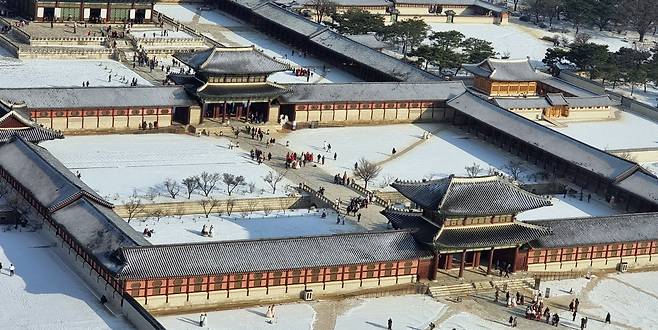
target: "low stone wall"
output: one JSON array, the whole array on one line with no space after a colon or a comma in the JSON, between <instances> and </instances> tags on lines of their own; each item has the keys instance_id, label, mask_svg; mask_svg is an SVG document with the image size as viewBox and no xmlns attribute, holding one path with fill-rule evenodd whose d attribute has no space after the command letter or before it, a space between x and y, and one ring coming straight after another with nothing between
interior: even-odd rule
<instances>
[{"instance_id":1,"label":"low stone wall","mask_svg":"<svg viewBox=\"0 0 658 330\"><path fill-rule=\"evenodd\" d=\"M21 59L113 59L114 55L112 50L107 48L97 48L93 49L87 48L60 48L38 47L36 48L25 48L20 50L18 56Z\"/></svg>"},{"instance_id":2,"label":"low stone wall","mask_svg":"<svg viewBox=\"0 0 658 330\"><path fill-rule=\"evenodd\" d=\"M314 205L322 207L316 203L310 195L303 196L281 197L234 199L219 200L219 205L214 208L212 212L213 214L220 209L225 215L232 202L232 212L235 213L248 211L250 212L270 210L273 211L277 210L309 208ZM174 215L203 214L204 210L199 201L192 201L182 198L180 202L144 204L143 209L134 216L137 217L146 217L154 213L154 211L163 211L167 214ZM120 216L126 218L129 213L125 205L116 205L113 210Z\"/></svg>"},{"instance_id":3,"label":"low stone wall","mask_svg":"<svg viewBox=\"0 0 658 330\"><path fill-rule=\"evenodd\" d=\"M60 38L30 38L30 46L77 46L102 45L106 42L106 37L74 37L68 38L64 37Z\"/></svg>"},{"instance_id":4,"label":"low stone wall","mask_svg":"<svg viewBox=\"0 0 658 330\"><path fill-rule=\"evenodd\" d=\"M9 51L13 56L18 57L19 55L19 47L15 45L12 41L3 35L0 34L0 47L5 49Z\"/></svg>"},{"instance_id":5,"label":"low stone wall","mask_svg":"<svg viewBox=\"0 0 658 330\"><path fill-rule=\"evenodd\" d=\"M375 190L374 189L373 194L382 200L395 204L402 204L411 203L411 201L405 197L400 193L397 191L379 191Z\"/></svg>"},{"instance_id":6,"label":"low stone wall","mask_svg":"<svg viewBox=\"0 0 658 330\"><path fill-rule=\"evenodd\" d=\"M642 255L617 257L570 261L541 263L539 264L528 264L528 271L532 272L553 271L565 272L594 270L615 270L622 261L628 263L628 269L633 269L654 268L658 263L658 254L653 254L649 255Z\"/></svg>"}]
</instances>

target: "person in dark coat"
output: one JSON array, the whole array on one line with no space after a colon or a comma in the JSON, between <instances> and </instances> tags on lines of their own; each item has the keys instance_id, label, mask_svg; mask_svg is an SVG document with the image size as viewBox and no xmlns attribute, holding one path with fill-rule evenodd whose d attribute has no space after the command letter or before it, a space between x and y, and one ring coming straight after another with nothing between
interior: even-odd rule
<instances>
[{"instance_id":1,"label":"person in dark coat","mask_svg":"<svg viewBox=\"0 0 658 330\"><path fill-rule=\"evenodd\" d=\"M572 317L573 315L572 321L574 321L575 323L576 315L577 315L576 311L573 311Z\"/></svg>"},{"instance_id":2,"label":"person in dark coat","mask_svg":"<svg viewBox=\"0 0 658 330\"><path fill-rule=\"evenodd\" d=\"M611 324L611 316L609 312L608 312L605 319L605 323L610 324Z\"/></svg>"},{"instance_id":3,"label":"person in dark coat","mask_svg":"<svg viewBox=\"0 0 658 330\"><path fill-rule=\"evenodd\" d=\"M581 318L580 329L583 330L584 330L585 326L585 318Z\"/></svg>"},{"instance_id":4,"label":"person in dark coat","mask_svg":"<svg viewBox=\"0 0 658 330\"><path fill-rule=\"evenodd\" d=\"M573 312L574 308L574 300L572 300L569 305L569 311L572 312Z\"/></svg>"},{"instance_id":5,"label":"person in dark coat","mask_svg":"<svg viewBox=\"0 0 658 330\"><path fill-rule=\"evenodd\" d=\"M388 322L388 330L392 330L392 328L393 322L391 318L389 318L387 324Z\"/></svg>"},{"instance_id":6,"label":"person in dark coat","mask_svg":"<svg viewBox=\"0 0 658 330\"><path fill-rule=\"evenodd\" d=\"M574 309L577 313L578 310L579 304L579 299L577 298L575 300Z\"/></svg>"},{"instance_id":7,"label":"person in dark coat","mask_svg":"<svg viewBox=\"0 0 658 330\"><path fill-rule=\"evenodd\" d=\"M513 316L510 316L509 319L508 324L509 322L509 326L512 326L513 322Z\"/></svg>"}]
</instances>

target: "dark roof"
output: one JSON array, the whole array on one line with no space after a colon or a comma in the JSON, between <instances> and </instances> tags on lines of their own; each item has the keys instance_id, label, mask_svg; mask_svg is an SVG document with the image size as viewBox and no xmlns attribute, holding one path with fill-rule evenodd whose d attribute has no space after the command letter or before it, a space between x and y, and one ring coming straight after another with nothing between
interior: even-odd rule
<instances>
[{"instance_id":1,"label":"dark roof","mask_svg":"<svg viewBox=\"0 0 658 330\"><path fill-rule=\"evenodd\" d=\"M288 86L290 92L281 96L280 103L320 102L335 102L339 100L343 102L402 101L429 101L448 100L464 92L466 88L461 81L431 82L406 83L396 82L367 82L320 84L292 84Z\"/></svg>"},{"instance_id":2,"label":"dark roof","mask_svg":"<svg viewBox=\"0 0 658 330\"><path fill-rule=\"evenodd\" d=\"M123 248L121 253L125 263L119 274L119 278L159 278L166 277L253 272L269 270L281 270L369 263L424 258L431 257L431 253L420 248L409 231L385 231L381 232L355 233L320 236L276 239L232 241L209 243L181 244Z\"/></svg>"},{"instance_id":3,"label":"dark roof","mask_svg":"<svg viewBox=\"0 0 658 330\"><path fill-rule=\"evenodd\" d=\"M81 197L86 196L100 204L110 207L112 205L107 202L92 189L83 182L45 149L32 143L26 141L22 138L15 136L10 142L0 145L0 166L32 193L39 203L48 208L52 212Z\"/></svg>"},{"instance_id":4,"label":"dark roof","mask_svg":"<svg viewBox=\"0 0 658 330\"><path fill-rule=\"evenodd\" d=\"M533 194L522 189L506 179L496 175L479 177L456 177L452 175L446 178L421 182L404 182L396 181L391 185L403 195L424 209L436 210L445 215L484 215L513 214L545 206L550 206L551 202L547 199Z\"/></svg>"},{"instance_id":5,"label":"dark roof","mask_svg":"<svg viewBox=\"0 0 658 330\"><path fill-rule=\"evenodd\" d=\"M571 107L582 107L605 106L617 106L621 104L620 102L615 100L611 99L609 95L601 95L597 96L591 96L569 97L564 97L570 108Z\"/></svg>"},{"instance_id":6,"label":"dark roof","mask_svg":"<svg viewBox=\"0 0 658 330\"><path fill-rule=\"evenodd\" d=\"M373 34L363 34L359 35L344 35L352 40L362 44L370 48L378 50L387 47L388 45L387 43L380 40Z\"/></svg>"},{"instance_id":7,"label":"dark roof","mask_svg":"<svg viewBox=\"0 0 658 330\"><path fill-rule=\"evenodd\" d=\"M251 84L245 85L237 84L208 84L196 90L196 94L201 98L205 100L245 100L249 99L253 101L260 99L272 99L286 92L286 88L282 86L272 83L261 83L257 84Z\"/></svg>"},{"instance_id":8,"label":"dark roof","mask_svg":"<svg viewBox=\"0 0 658 330\"><path fill-rule=\"evenodd\" d=\"M617 184L617 186L651 202L658 206L658 178L652 175L646 173L641 170L639 170L634 173Z\"/></svg>"},{"instance_id":9,"label":"dark roof","mask_svg":"<svg viewBox=\"0 0 658 330\"><path fill-rule=\"evenodd\" d=\"M56 109L91 108L138 107L167 106L185 106L196 105L196 101L189 97L182 87L100 87L52 88L43 88L0 89L0 99L19 101L24 101L29 109Z\"/></svg>"},{"instance_id":10,"label":"dark roof","mask_svg":"<svg viewBox=\"0 0 658 330\"><path fill-rule=\"evenodd\" d=\"M211 48L199 51L175 53L173 56L196 71L214 74L244 75L249 74L268 74L276 72L288 70L289 66L283 63L279 62L257 50L253 47L241 47Z\"/></svg>"},{"instance_id":11,"label":"dark roof","mask_svg":"<svg viewBox=\"0 0 658 330\"><path fill-rule=\"evenodd\" d=\"M541 79L541 83L562 91L564 93L572 95L579 97L590 96L598 96L598 94L576 86L561 79L554 77L550 76L543 79Z\"/></svg>"},{"instance_id":12,"label":"dark roof","mask_svg":"<svg viewBox=\"0 0 658 330\"><path fill-rule=\"evenodd\" d=\"M562 93L548 93L546 96L547 101L552 105L555 106L564 106L569 105L569 104Z\"/></svg>"},{"instance_id":13,"label":"dark roof","mask_svg":"<svg viewBox=\"0 0 658 330\"><path fill-rule=\"evenodd\" d=\"M352 6L359 6L376 7L378 6L383 7L387 7L393 4L387 0L338 0L333 2L335 2L337 6L341 6L345 7ZM313 6L313 0L295 0L287 2L281 1L276 1L276 3L289 4L299 3L300 4L309 6Z\"/></svg>"},{"instance_id":14,"label":"dark roof","mask_svg":"<svg viewBox=\"0 0 658 330\"><path fill-rule=\"evenodd\" d=\"M308 37L324 30L328 29L326 26L316 23L300 15L291 12L272 3L264 3L264 4L254 7L253 12L270 21L290 30Z\"/></svg>"},{"instance_id":15,"label":"dark roof","mask_svg":"<svg viewBox=\"0 0 658 330\"><path fill-rule=\"evenodd\" d=\"M486 77L495 81L537 81L548 78L548 75L537 72L532 66L528 59L518 60L488 59L476 64L463 64L462 67L467 71L477 76Z\"/></svg>"},{"instance_id":16,"label":"dark roof","mask_svg":"<svg viewBox=\"0 0 658 330\"><path fill-rule=\"evenodd\" d=\"M625 175L630 174L639 167L637 164L610 154L574 139L512 112L506 110L484 100L469 92L467 92L447 102L449 106L473 118L498 129L525 142L589 171L604 177L612 181L617 181Z\"/></svg>"},{"instance_id":17,"label":"dark roof","mask_svg":"<svg viewBox=\"0 0 658 330\"><path fill-rule=\"evenodd\" d=\"M348 58L353 61L383 73L399 81L422 82L441 80L435 76L412 65L370 48L362 44L352 40L336 32L329 30L325 30L310 38L311 42Z\"/></svg>"},{"instance_id":18,"label":"dark roof","mask_svg":"<svg viewBox=\"0 0 658 330\"><path fill-rule=\"evenodd\" d=\"M433 246L436 236L440 230L442 224L438 224L424 217L421 212L414 212L407 210L399 210L391 208L387 208L380 212L389 220L394 229L404 229L411 230L412 234L418 242L431 246Z\"/></svg>"},{"instance_id":19,"label":"dark roof","mask_svg":"<svg viewBox=\"0 0 658 330\"><path fill-rule=\"evenodd\" d=\"M24 117L19 113L13 110L0 117L0 143L8 142L15 136L19 136L25 140L34 143L43 141L63 138L63 134L61 132L57 132L51 129L43 127L36 123ZM22 127L2 127L4 122L12 120L12 119L22 124Z\"/></svg>"},{"instance_id":20,"label":"dark roof","mask_svg":"<svg viewBox=\"0 0 658 330\"><path fill-rule=\"evenodd\" d=\"M545 97L523 97L519 98L494 98L494 103L501 107L506 109L531 108L549 108L551 105L547 101Z\"/></svg>"},{"instance_id":21,"label":"dark roof","mask_svg":"<svg viewBox=\"0 0 658 330\"><path fill-rule=\"evenodd\" d=\"M636 213L597 217L571 218L547 220L533 220L533 224L549 227L553 234L536 239L530 245L535 248L550 248L574 246L582 246L613 243L622 243L642 241L653 241L658 240L658 213Z\"/></svg>"},{"instance_id":22,"label":"dark roof","mask_svg":"<svg viewBox=\"0 0 658 330\"><path fill-rule=\"evenodd\" d=\"M495 98L494 103L506 109L531 108L548 108L557 105L566 105L569 107L585 107L608 106L614 106L619 105L619 102L612 100L608 95L573 97L565 97L560 93L558 94L549 94L545 97L517 97Z\"/></svg>"},{"instance_id":23,"label":"dark roof","mask_svg":"<svg viewBox=\"0 0 658 330\"><path fill-rule=\"evenodd\" d=\"M550 230L545 227L534 224L523 223L514 221L516 222L479 226L447 227L442 230L435 242L436 248L453 249L471 249L497 247L511 247L523 244L550 234Z\"/></svg>"}]
</instances>

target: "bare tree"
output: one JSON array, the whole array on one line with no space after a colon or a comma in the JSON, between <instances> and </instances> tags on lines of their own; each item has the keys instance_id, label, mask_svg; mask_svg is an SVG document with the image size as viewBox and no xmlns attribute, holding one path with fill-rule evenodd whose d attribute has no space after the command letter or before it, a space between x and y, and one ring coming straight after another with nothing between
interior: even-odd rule
<instances>
[{"instance_id":1,"label":"bare tree","mask_svg":"<svg viewBox=\"0 0 658 330\"><path fill-rule=\"evenodd\" d=\"M159 196L159 192L154 188L152 187L148 189L148 190L143 196L144 198L152 203L154 203L156 198Z\"/></svg>"},{"instance_id":2,"label":"bare tree","mask_svg":"<svg viewBox=\"0 0 658 330\"><path fill-rule=\"evenodd\" d=\"M469 177L475 177L479 175L483 170L480 165L474 162L471 166L466 166L465 168L466 172Z\"/></svg>"},{"instance_id":3,"label":"bare tree","mask_svg":"<svg viewBox=\"0 0 658 330\"><path fill-rule=\"evenodd\" d=\"M176 180L169 178L168 178L164 181L164 185L168 193L171 197L173 199L175 199L178 194L179 194L181 190L181 186Z\"/></svg>"},{"instance_id":4,"label":"bare tree","mask_svg":"<svg viewBox=\"0 0 658 330\"><path fill-rule=\"evenodd\" d=\"M364 181L364 188L367 189L368 183L370 181L378 176L382 169L382 167L370 162L363 158L361 158L358 163L356 168L354 171L354 175L358 177Z\"/></svg>"},{"instance_id":5,"label":"bare tree","mask_svg":"<svg viewBox=\"0 0 658 330\"><path fill-rule=\"evenodd\" d=\"M517 181L521 175L523 173L527 170L523 167L523 162L518 160L511 160L505 165L504 169L506 169L515 181Z\"/></svg>"},{"instance_id":6,"label":"bare tree","mask_svg":"<svg viewBox=\"0 0 658 330\"><path fill-rule=\"evenodd\" d=\"M235 205L235 201L232 199L228 199L226 202L226 211L228 216L230 216L233 211Z\"/></svg>"},{"instance_id":7,"label":"bare tree","mask_svg":"<svg viewBox=\"0 0 658 330\"><path fill-rule=\"evenodd\" d=\"M279 173L273 172L275 171L270 171L263 179L265 182L269 184L272 189L272 193L275 194L278 183L284 179L285 175L286 172Z\"/></svg>"},{"instance_id":8,"label":"bare tree","mask_svg":"<svg viewBox=\"0 0 658 330\"><path fill-rule=\"evenodd\" d=\"M205 217L208 218L210 213L217 207L220 205L220 201L211 197L210 198L204 199L199 200L198 204L202 207Z\"/></svg>"},{"instance_id":9,"label":"bare tree","mask_svg":"<svg viewBox=\"0 0 658 330\"><path fill-rule=\"evenodd\" d=\"M191 194L199 187L199 178L196 176L191 176L187 178L185 178L182 182L183 186L185 186L187 194L189 199L191 198Z\"/></svg>"},{"instance_id":10,"label":"bare tree","mask_svg":"<svg viewBox=\"0 0 658 330\"><path fill-rule=\"evenodd\" d=\"M335 13L337 7L336 3L330 0L312 0L309 4L315 12L316 23L321 23L324 17L329 16Z\"/></svg>"},{"instance_id":11,"label":"bare tree","mask_svg":"<svg viewBox=\"0 0 658 330\"><path fill-rule=\"evenodd\" d=\"M123 201L123 204L126 210L128 215L127 220L129 224L132 219L134 219L137 214L141 213L144 209L144 205L143 205L141 200L135 191L133 191L133 194L129 197L127 201Z\"/></svg>"},{"instance_id":12,"label":"bare tree","mask_svg":"<svg viewBox=\"0 0 658 330\"><path fill-rule=\"evenodd\" d=\"M578 33L577 35L576 33L573 43L576 45L583 45L587 44L590 40L592 36L590 34L586 33Z\"/></svg>"},{"instance_id":13,"label":"bare tree","mask_svg":"<svg viewBox=\"0 0 658 330\"><path fill-rule=\"evenodd\" d=\"M268 216L273 212L273 208L271 207L266 203L264 203L262 208L265 215Z\"/></svg>"},{"instance_id":14,"label":"bare tree","mask_svg":"<svg viewBox=\"0 0 658 330\"><path fill-rule=\"evenodd\" d=\"M246 185L245 178L242 176L236 176L232 174L227 173L223 173L222 176L222 182L226 185L227 189L228 195L231 196L233 191L239 186L241 186Z\"/></svg>"},{"instance_id":15,"label":"bare tree","mask_svg":"<svg viewBox=\"0 0 658 330\"><path fill-rule=\"evenodd\" d=\"M198 183L199 189L203 192L204 196L208 197L213 191L220 180L222 176L218 173L210 173L203 171L199 177Z\"/></svg>"},{"instance_id":16,"label":"bare tree","mask_svg":"<svg viewBox=\"0 0 658 330\"><path fill-rule=\"evenodd\" d=\"M169 212L166 208L162 206L157 206L159 207L152 207L148 213L148 217L155 219L158 223L162 218L169 216Z\"/></svg>"},{"instance_id":17,"label":"bare tree","mask_svg":"<svg viewBox=\"0 0 658 330\"><path fill-rule=\"evenodd\" d=\"M186 214L184 206L182 204L178 204L175 209L173 213L178 219L182 219L182 216Z\"/></svg>"},{"instance_id":18,"label":"bare tree","mask_svg":"<svg viewBox=\"0 0 658 330\"><path fill-rule=\"evenodd\" d=\"M632 162L637 162L637 160L635 156L629 152L625 151L626 152L621 152L616 154L616 156Z\"/></svg>"}]
</instances>

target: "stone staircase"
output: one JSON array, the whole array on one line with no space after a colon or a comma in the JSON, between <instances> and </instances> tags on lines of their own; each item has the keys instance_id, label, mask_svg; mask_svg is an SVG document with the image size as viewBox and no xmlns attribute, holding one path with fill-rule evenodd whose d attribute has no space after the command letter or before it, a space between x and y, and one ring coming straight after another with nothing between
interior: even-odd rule
<instances>
[{"instance_id":1,"label":"stone staircase","mask_svg":"<svg viewBox=\"0 0 658 330\"><path fill-rule=\"evenodd\" d=\"M430 285L428 290L430 295L434 298L463 297L478 293L489 292L494 292L497 286L502 292L508 291L513 292L526 290L531 288L532 278L517 278L519 279L485 281L466 283L451 285Z\"/></svg>"}]
</instances>

